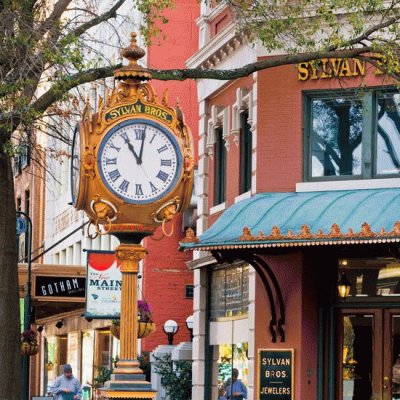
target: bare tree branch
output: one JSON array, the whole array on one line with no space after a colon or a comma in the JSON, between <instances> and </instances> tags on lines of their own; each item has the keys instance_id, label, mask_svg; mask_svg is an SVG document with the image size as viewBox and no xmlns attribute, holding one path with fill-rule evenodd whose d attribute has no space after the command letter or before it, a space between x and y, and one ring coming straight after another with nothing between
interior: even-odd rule
<instances>
[{"instance_id":1,"label":"bare tree branch","mask_svg":"<svg viewBox=\"0 0 400 400\"><path fill-rule=\"evenodd\" d=\"M100 24L101 23L106 21L110 19L111 18L115 18L117 14L116 13L119 8L124 4L126 0L119 0L115 5L106 12L96 17L81 25L77 28L76 29L71 31L70 34L72 34L77 37L81 36L84 33L89 29Z\"/></svg>"}]
</instances>

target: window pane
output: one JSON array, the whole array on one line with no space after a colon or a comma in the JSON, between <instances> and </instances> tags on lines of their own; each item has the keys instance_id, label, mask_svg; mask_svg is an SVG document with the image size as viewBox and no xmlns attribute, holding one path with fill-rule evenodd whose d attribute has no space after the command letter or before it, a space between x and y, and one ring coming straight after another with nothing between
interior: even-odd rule
<instances>
[{"instance_id":1,"label":"window pane","mask_svg":"<svg viewBox=\"0 0 400 400\"><path fill-rule=\"evenodd\" d=\"M211 286L211 300L210 315L211 319L239 316L248 313L248 273L249 269L248 265L239 265L241 266L212 271Z\"/></svg>"},{"instance_id":2,"label":"window pane","mask_svg":"<svg viewBox=\"0 0 400 400\"><path fill-rule=\"evenodd\" d=\"M400 296L400 263L394 258L383 258L357 259L343 259L339 260L339 274L344 273L351 286L349 300L355 297L364 297L368 296L372 297L381 296Z\"/></svg>"},{"instance_id":3,"label":"window pane","mask_svg":"<svg viewBox=\"0 0 400 400\"><path fill-rule=\"evenodd\" d=\"M343 356L342 361L342 396L343 400L370 399L372 392L371 378L372 374L372 365L373 317L372 315L350 315L348 316L343 316L343 326L342 337L343 343L342 352Z\"/></svg>"},{"instance_id":4,"label":"window pane","mask_svg":"<svg viewBox=\"0 0 400 400\"><path fill-rule=\"evenodd\" d=\"M237 343L233 344L227 343L218 345L211 346L212 364L212 374L211 397L212 400L231 399L236 400L247 398L248 372L248 343ZM242 396L239 397L231 396L231 391L241 392ZM231 385L232 377L232 372L237 373L237 379L233 376L233 385Z\"/></svg>"},{"instance_id":5,"label":"window pane","mask_svg":"<svg viewBox=\"0 0 400 400\"><path fill-rule=\"evenodd\" d=\"M362 135L362 104L361 100L350 99L341 97L333 99L313 99L311 104L312 128L311 142L312 170L312 177L351 175L361 175L361 153L362 147L361 143Z\"/></svg>"},{"instance_id":6,"label":"window pane","mask_svg":"<svg viewBox=\"0 0 400 400\"><path fill-rule=\"evenodd\" d=\"M226 151L225 142L223 136L223 131L221 127L215 131L215 150L214 173L215 184L214 187L214 205L222 204L225 200L226 190Z\"/></svg>"},{"instance_id":7,"label":"window pane","mask_svg":"<svg viewBox=\"0 0 400 400\"><path fill-rule=\"evenodd\" d=\"M252 161L252 136L251 127L248 121L248 111L241 113L241 124L240 147L240 193L248 192L251 188Z\"/></svg>"},{"instance_id":8,"label":"window pane","mask_svg":"<svg viewBox=\"0 0 400 400\"><path fill-rule=\"evenodd\" d=\"M400 399L400 315L392 315L391 318L391 350L392 372L392 383L391 387L392 391L392 399Z\"/></svg>"},{"instance_id":9,"label":"window pane","mask_svg":"<svg viewBox=\"0 0 400 400\"><path fill-rule=\"evenodd\" d=\"M377 114L377 128L376 171L377 175L388 174L394 174L399 175L400 169L400 95L392 93L383 93L378 95Z\"/></svg>"}]
</instances>

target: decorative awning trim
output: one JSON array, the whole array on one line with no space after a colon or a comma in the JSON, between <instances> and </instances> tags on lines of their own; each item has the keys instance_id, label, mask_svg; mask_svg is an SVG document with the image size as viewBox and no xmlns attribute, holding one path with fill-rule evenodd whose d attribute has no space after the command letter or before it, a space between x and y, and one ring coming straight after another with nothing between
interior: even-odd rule
<instances>
[{"instance_id":1,"label":"decorative awning trim","mask_svg":"<svg viewBox=\"0 0 400 400\"><path fill-rule=\"evenodd\" d=\"M181 249L186 250L224 250L259 248L290 247L395 243L400 242L400 188L391 189L373 189L304 193L263 193L231 206L214 224L214 225L198 238L191 231L181 243Z\"/></svg>"},{"instance_id":2,"label":"decorative awning trim","mask_svg":"<svg viewBox=\"0 0 400 400\"><path fill-rule=\"evenodd\" d=\"M316 246L337 245L347 245L366 244L389 243L400 243L400 238L395 238L391 239L387 238L376 238L375 239L343 240L334 240L308 241L279 242L253 243L246 243L223 245L203 246L205 245L191 246L190 248L182 247L182 250L187 251L192 251L197 250L201 251L220 250L245 249L263 248L296 247Z\"/></svg>"}]
</instances>

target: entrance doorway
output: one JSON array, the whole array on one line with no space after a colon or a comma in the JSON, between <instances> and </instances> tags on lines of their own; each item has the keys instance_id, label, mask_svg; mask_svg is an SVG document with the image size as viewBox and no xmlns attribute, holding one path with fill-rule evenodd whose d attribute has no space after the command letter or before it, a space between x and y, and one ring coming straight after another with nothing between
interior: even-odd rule
<instances>
[{"instance_id":1,"label":"entrance doorway","mask_svg":"<svg viewBox=\"0 0 400 400\"><path fill-rule=\"evenodd\" d=\"M342 400L389 400L400 399L400 308L387 308L349 309L339 310L339 330L338 334L339 342L337 359L339 360L337 367L338 385L336 389L338 394L337 399Z\"/></svg>"}]
</instances>

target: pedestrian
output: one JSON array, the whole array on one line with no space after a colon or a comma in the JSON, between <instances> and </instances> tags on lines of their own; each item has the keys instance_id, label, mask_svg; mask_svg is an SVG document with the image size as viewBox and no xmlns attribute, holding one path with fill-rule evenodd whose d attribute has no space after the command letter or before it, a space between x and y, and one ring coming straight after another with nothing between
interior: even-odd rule
<instances>
[{"instance_id":1,"label":"pedestrian","mask_svg":"<svg viewBox=\"0 0 400 400\"><path fill-rule=\"evenodd\" d=\"M55 400L80 400L82 396L82 387L78 379L73 376L72 371L72 366L66 363L63 367L63 374L58 377L55 382L50 391L51 394L55 395Z\"/></svg>"},{"instance_id":2,"label":"pedestrian","mask_svg":"<svg viewBox=\"0 0 400 400\"><path fill-rule=\"evenodd\" d=\"M226 385L226 398L229 400L229 399L234 400L242 400L247 398L247 389L245 385L238 377L239 374L238 369L234 368L232 370L232 377L227 380ZM232 379L232 383L231 385L231 380Z\"/></svg>"}]
</instances>

